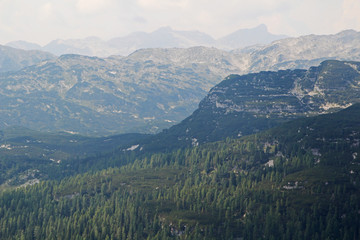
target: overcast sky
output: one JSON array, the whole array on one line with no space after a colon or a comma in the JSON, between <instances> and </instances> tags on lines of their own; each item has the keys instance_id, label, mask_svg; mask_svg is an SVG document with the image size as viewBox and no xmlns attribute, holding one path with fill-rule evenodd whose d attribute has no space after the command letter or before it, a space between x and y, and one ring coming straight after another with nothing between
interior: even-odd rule
<instances>
[{"instance_id":1,"label":"overcast sky","mask_svg":"<svg viewBox=\"0 0 360 240\"><path fill-rule=\"evenodd\" d=\"M360 0L0 0L0 44L4 44L10 41L19 40L25 40L43 45L54 39L60 39L82 38L90 36L97 36L105 40L126 35L132 32L139 31L151 32L161 27L169 26L176 30L198 30L209 34L215 38L221 37L242 28L251 28L263 23L267 25L270 32L277 34L285 34L291 36L296 36L310 34L333 34L345 29L354 29L360 32Z\"/></svg>"}]
</instances>

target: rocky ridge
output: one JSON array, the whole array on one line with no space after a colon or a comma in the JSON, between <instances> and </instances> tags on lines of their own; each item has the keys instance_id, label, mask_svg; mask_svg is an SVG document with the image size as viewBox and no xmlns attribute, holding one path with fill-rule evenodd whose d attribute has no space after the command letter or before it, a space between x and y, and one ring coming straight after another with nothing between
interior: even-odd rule
<instances>
[{"instance_id":1,"label":"rocky ridge","mask_svg":"<svg viewBox=\"0 0 360 240\"><path fill-rule=\"evenodd\" d=\"M169 148L196 145L206 142L218 141L227 137L238 137L255 133L275 126L281 123L295 118L313 116L337 111L348 107L355 103L360 102L359 94L360 78L360 62L327 60L323 62L317 67L312 67L307 70L281 70L276 72L266 71L244 75L231 75L219 84L210 90L209 94L200 102L199 107L193 114L178 124L162 132L140 146L144 149L154 149Z\"/></svg>"},{"instance_id":2,"label":"rocky ridge","mask_svg":"<svg viewBox=\"0 0 360 240\"><path fill-rule=\"evenodd\" d=\"M208 34L197 31L181 31L175 30L170 27L163 27L149 33L143 32L135 32L126 36L113 38L107 41L101 39L97 37L90 37L82 39L60 39L54 40L42 47L36 44L19 41L10 42L6 45L13 47L18 47L26 50L33 49L47 51L59 56L65 54L77 54L101 57L107 57L113 55L119 55L126 56L137 50L147 48L187 48L199 46L214 47L221 49L231 50L257 44L268 44L275 40L287 37L283 35L276 35L269 33L265 25L260 25L256 27L248 29L242 29L216 40Z\"/></svg>"}]
</instances>

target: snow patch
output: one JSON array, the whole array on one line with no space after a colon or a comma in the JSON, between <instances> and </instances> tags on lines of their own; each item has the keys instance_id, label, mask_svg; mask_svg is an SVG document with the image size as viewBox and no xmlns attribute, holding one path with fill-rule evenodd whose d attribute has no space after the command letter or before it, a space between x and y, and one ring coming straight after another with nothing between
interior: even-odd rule
<instances>
[{"instance_id":1,"label":"snow patch","mask_svg":"<svg viewBox=\"0 0 360 240\"><path fill-rule=\"evenodd\" d=\"M272 167L274 166L274 160L269 160L266 164L265 162L265 166Z\"/></svg>"},{"instance_id":2,"label":"snow patch","mask_svg":"<svg viewBox=\"0 0 360 240\"><path fill-rule=\"evenodd\" d=\"M315 156L321 156L321 152L320 154L319 149L311 149L312 154Z\"/></svg>"},{"instance_id":3,"label":"snow patch","mask_svg":"<svg viewBox=\"0 0 360 240\"><path fill-rule=\"evenodd\" d=\"M12 150L12 148L10 144L2 144L0 147L0 148L10 150Z\"/></svg>"},{"instance_id":4,"label":"snow patch","mask_svg":"<svg viewBox=\"0 0 360 240\"><path fill-rule=\"evenodd\" d=\"M80 133L72 131L64 130L64 132L65 132L73 135L78 134Z\"/></svg>"},{"instance_id":5,"label":"snow patch","mask_svg":"<svg viewBox=\"0 0 360 240\"><path fill-rule=\"evenodd\" d=\"M288 184L283 186L284 189L289 190L298 189L302 189L305 187L301 186L300 186L298 181L294 182L295 183L291 182L288 182Z\"/></svg>"},{"instance_id":6,"label":"snow patch","mask_svg":"<svg viewBox=\"0 0 360 240\"><path fill-rule=\"evenodd\" d=\"M155 117L145 117L142 119L147 120L155 120Z\"/></svg>"},{"instance_id":7,"label":"snow patch","mask_svg":"<svg viewBox=\"0 0 360 240\"><path fill-rule=\"evenodd\" d=\"M344 63L344 65L348 65L349 66L359 73L360 73L359 69L358 69L357 65L350 63Z\"/></svg>"},{"instance_id":8,"label":"snow patch","mask_svg":"<svg viewBox=\"0 0 360 240\"><path fill-rule=\"evenodd\" d=\"M199 145L198 140L196 138L192 138L192 146L194 146L194 147Z\"/></svg>"},{"instance_id":9,"label":"snow patch","mask_svg":"<svg viewBox=\"0 0 360 240\"><path fill-rule=\"evenodd\" d=\"M327 104L323 104L319 107L322 108L324 110L328 110L332 108L347 108L351 106L352 104L350 103L346 105L340 105L336 103L325 103Z\"/></svg>"},{"instance_id":10,"label":"snow patch","mask_svg":"<svg viewBox=\"0 0 360 240\"><path fill-rule=\"evenodd\" d=\"M58 164L61 163L61 160L56 160L52 158L48 159L53 162L58 163Z\"/></svg>"},{"instance_id":11,"label":"snow patch","mask_svg":"<svg viewBox=\"0 0 360 240\"><path fill-rule=\"evenodd\" d=\"M126 149L128 151L133 151L139 147L139 144L135 145L134 145Z\"/></svg>"},{"instance_id":12,"label":"snow patch","mask_svg":"<svg viewBox=\"0 0 360 240\"><path fill-rule=\"evenodd\" d=\"M157 103L157 107L162 110L165 111L165 106L163 104L159 103Z\"/></svg>"}]
</instances>

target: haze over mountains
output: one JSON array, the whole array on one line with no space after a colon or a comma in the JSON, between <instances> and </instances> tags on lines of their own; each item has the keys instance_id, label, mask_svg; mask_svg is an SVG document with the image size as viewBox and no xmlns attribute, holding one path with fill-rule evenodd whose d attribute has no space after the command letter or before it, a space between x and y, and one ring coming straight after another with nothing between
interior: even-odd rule
<instances>
[{"instance_id":1,"label":"haze over mountains","mask_svg":"<svg viewBox=\"0 0 360 240\"><path fill-rule=\"evenodd\" d=\"M33 65L46 60L54 59L57 57L49 53L36 50L24 51L26 50L16 49L11 47L3 46L0 45L0 72L14 71L28 66Z\"/></svg>"},{"instance_id":2,"label":"haze over mountains","mask_svg":"<svg viewBox=\"0 0 360 240\"><path fill-rule=\"evenodd\" d=\"M55 131L70 131L88 135L103 135L132 132L154 133L179 122L191 114L210 89L230 74L242 74L267 70L292 69L299 68L304 69L320 64L324 59L353 60L360 60L360 33L349 30L333 35L320 36L314 35L278 40L268 45L242 49L230 52L213 48L202 47L161 49L157 48L141 49L126 57L99 58L76 55L65 55L13 72L4 73L0 75L1 120L1 128L18 125L36 130ZM15 64L12 69L21 67Z\"/></svg>"},{"instance_id":3,"label":"haze over mountains","mask_svg":"<svg viewBox=\"0 0 360 240\"><path fill-rule=\"evenodd\" d=\"M83 39L71 39L65 40L61 39L55 40L42 47L40 45L23 41L16 41L8 43L5 45L26 50L43 50L59 56L65 54L77 54L90 56L107 57L111 55L121 55L126 56L139 49L146 48L187 48L197 46L216 47L222 49L228 50L240 48L257 44L267 44L273 41L287 37L283 35L276 35L269 33L265 25L260 25L251 29L242 29L223 37L219 39L215 39L208 34L197 31L178 31L168 27L164 27L150 33L140 32L135 32L123 37L118 37L105 41L97 37L90 37Z\"/></svg>"}]
</instances>

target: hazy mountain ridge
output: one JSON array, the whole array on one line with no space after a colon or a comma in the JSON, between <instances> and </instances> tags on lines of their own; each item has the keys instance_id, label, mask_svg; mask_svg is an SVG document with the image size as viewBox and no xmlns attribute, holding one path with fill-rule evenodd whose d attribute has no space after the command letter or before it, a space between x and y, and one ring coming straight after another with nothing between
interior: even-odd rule
<instances>
[{"instance_id":1,"label":"hazy mountain ridge","mask_svg":"<svg viewBox=\"0 0 360 240\"><path fill-rule=\"evenodd\" d=\"M149 33L142 32L134 33L124 37L116 38L109 40L108 43L111 47L117 48L121 55L127 55L139 49L148 48L187 48L197 46L211 46L215 45L215 40L210 36L204 33L197 31L175 31L169 27L165 27L157 30L153 32Z\"/></svg>"},{"instance_id":2,"label":"hazy mountain ridge","mask_svg":"<svg viewBox=\"0 0 360 240\"><path fill-rule=\"evenodd\" d=\"M232 52L242 55L245 51L245 59L249 63L247 71L250 72L255 72L267 70L275 71L279 69L290 69L301 68L305 69L320 64L322 61L330 59L360 61L360 33L353 30L347 30L331 35L309 35L296 38L288 38L279 40L265 46L256 48L249 50L240 49Z\"/></svg>"},{"instance_id":3,"label":"hazy mountain ridge","mask_svg":"<svg viewBox=\"0 0 360 240\"><path fill-rule=\"evenodd\" d=\"M32 65L36 64L45 60L53 59L56 57L55 56L49 53L41 51L35 50L27 51L14 48L0 45L0 72L15 71L19 70L22 68Z\"/></svg>"},{"instance_id":4,"label":"hazy mountain ridge","mask_svg":"<svg viewBox=\"0 0 360 240\"><path fill-rule=\"evenodd\" d=\"M41 48L44 50L52 53L58 56L66 54L75 54L91 56L106 57L112 55L123 55L121 51L111 46L101 39L96 37L90 37L83 39L74 39L62 40L60 39L52 41L43 47Z\"/></svg>"},{"instance_id":5,"label":"hazy mountain ridge","mask_svg":"<svg viewBox=\"0 0 360 240\"><path fill-rule=\"evenodd\" d=\"M274 41L279 39L288 38L288 36L284 35L275 35L268 32L266 25L262 24L252 29L241 29L234 32L217 40L216 46L219 48L229 50L238 49L250 46L257 45L264 45L269 44Z\"/></svg>"},{"instance_id":6,"label":"hazy mountain ridge","mask_svg":"<svg viewBox=\"0 0 360 240\"><path fill-rule=\"evenodd\" d=\"M163 27L149 33L141 32L135 32L123 37L114 38L106 41L96 37L90 37L83 39L70 39L64 40L60 39L52 41L41 48L40 49L47 51L59 56L65 54L76 54L92 56L105 57L112 55L121 55L126 56L137 50L147 48L188 48L198 46L215 47L228 50L244 47L257 44L267 44L273 41L286 37L283 35L274 35L269 33L265 25L261 25L251 29L242 29L216 40L208 34L197 31L178 31L168 27ZM6 44L9 46L23 48L27 50L35 48L38 49L39 45L22 41L16 41Z\"/></svg>"}]
</instances>

